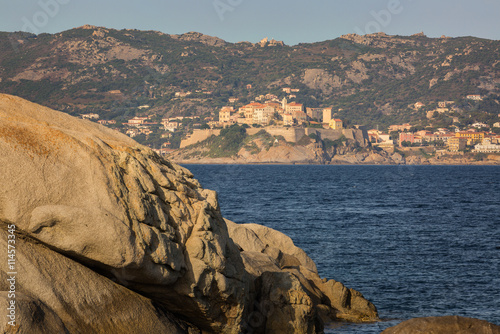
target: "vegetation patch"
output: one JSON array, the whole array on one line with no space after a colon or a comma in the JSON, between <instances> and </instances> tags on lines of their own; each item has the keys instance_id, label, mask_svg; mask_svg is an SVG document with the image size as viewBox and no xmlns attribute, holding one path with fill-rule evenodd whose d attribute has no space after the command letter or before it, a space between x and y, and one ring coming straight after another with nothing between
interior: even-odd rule
<instances>
[{"instance_id":1,"label":"vegetation patch","mask_svg":"<svg viewBox=\"0 0 500 334\"><path fill-rule=\"evenodd\" d=\"M247 136L245 127L237 125L233 125L229 127L221 130L220 136L212 136L200 144L207 147L208 151L204 154L206 156L214 158L231 157L237 154L239 150L243 147L244 141Z\"/></svg>"},{"instance_id":2,"label":"vegetation patch","mask_svg":"<svg viewBox=\"0 0 500 334\"><path fill-rule=\"evenodd\" d=\"M275 138L263 129L261 130L255 134L247 137L245 141L247 143L253 143L257 149L258 154L261 150L261 149L267 151L273 146L275 139ZM261 144L261 148L260 150L257 145L255 141L259 141ZM252 153L252 154L256 154L256 153Z\"/></svg>"},{"instance_id":3,"label":"vegetation patch","mask_svg":"<svg viewBox=\"0 0 500 334\"><path fill-rule=\"evenodd\" d=\"M344 146L344 143L347 143L348 140L344 135L340 135L342 136L338 139L333 141L327 138L323 140L324 145L325 149L328 149L334 147L336 148L340 146Z\"/></svg>"}]
</instances>

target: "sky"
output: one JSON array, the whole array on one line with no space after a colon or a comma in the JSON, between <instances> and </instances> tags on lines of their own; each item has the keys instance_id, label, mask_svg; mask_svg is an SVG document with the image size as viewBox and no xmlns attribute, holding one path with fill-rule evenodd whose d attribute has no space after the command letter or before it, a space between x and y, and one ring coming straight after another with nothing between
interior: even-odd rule
<instances>
[{"instance_id":1,"label":"sky","mask_svg":"<svg viewBox=\"0 0 500 334\"><path fill-rule=\"evenodd\" d=\"M56 33L87 24L117 29L155 30L170 34L179 34L194 31L221 38L229 42L249 41L254 43L266 37L283 41L289 45L334 39L344 34L353 33L364 34L382 31L391 35L408 35L423 32L430 37L451 36L472 36L500 40L500 0L292 0L118 0L2 0L0 16L0 32L28 31L34 33Z\"/></svg>"}]
</instances>

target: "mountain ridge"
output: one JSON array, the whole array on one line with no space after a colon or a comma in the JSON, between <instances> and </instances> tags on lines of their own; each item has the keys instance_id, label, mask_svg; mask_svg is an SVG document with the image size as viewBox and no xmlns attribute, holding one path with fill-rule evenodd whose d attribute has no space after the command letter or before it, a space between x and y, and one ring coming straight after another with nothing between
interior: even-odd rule
<instances>
[{"instance_id":1,"label":"mountain ridge","mask_svg":"<svg viewBox=\"0 0 500 334\"><path fill-rule=\"evenodd\" d=\"M390 36L383 33L364 35L348 34L332 40L289 46L276 41L230 43L219 38L195 32L173 35L155 31L121 30L90 26L84 26L55 34L0 33L0 92L14 94L74 115L98 111L104 118L122 120L140 113L137 106L150 105L150 112L165 115L196 115L215 116L217 109L227 104L230 97L236 97L241 104L253 101L257 95L270 93L284 97L281 88L291 86L301 89L294 99L308 107L333 106L340 117L356 124L372 125L425 120L425 113L439 100L455 100L462 109L484 109L488 112L497 110L500 92L500 42L473 37L431 38L418 34L411 36ZM483 95L488 101L476 106L470 105L464 97L469 94ZM421 112L416 112L407 106L422 101L427 107ZM193 92L189 97L177 98L175 92Z\"/></svg>"}]
</instances>

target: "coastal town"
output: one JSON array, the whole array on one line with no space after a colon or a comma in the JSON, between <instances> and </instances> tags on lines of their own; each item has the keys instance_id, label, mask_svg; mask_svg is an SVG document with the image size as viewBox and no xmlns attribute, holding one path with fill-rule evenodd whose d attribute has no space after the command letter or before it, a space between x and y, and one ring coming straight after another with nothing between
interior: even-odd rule
<instances>
[{"instance_id":1,"label":"coastal town","mask_svg":"<svg viewBox=\"0 0 500 334\"><path fill-rule=\"evenodd\" d=\"M362 130L364 135L373 147L392 153L396 150L410 150L414 148L425 148L434 154L461 155L465 152L480 153L500 153L500 113L497 122L491 125L480 122L476 122L464 127L460 127L458 118L452 115L458 110L454 101L436 101L437 108L425 111L426 117L431 120L444 114L453 116L453 123L446 127L425 127L410 123L394 124L382 129L352 124L339 118L333 107L313 108L294 101L301 89L297 88L285 87L281 89L285 97L279 97L275 94L257 95L249 104L238 103L239 98L229 97L227 105L217 109L208 117L190 116L159 117L156 113L146 113L151 106L145 105L137 107L139 115L130 118L125 122L119 123L115 120L103 120L96 114L84 114L80 117L117 129L133 138L141 137L146 139L155 135L161 139L161 145L149 145L161 155L167 155L177 149L196 144L214 135L219 136L221 129L237 124L250 129L265 130L269 133L282 135L288 141L296 143L303 132L297 130L307 128L322 129L322 135L328 138L330 134L340 133L343 129L350 128ZM408 107L418 112L427 106L421 102L416 102ZM484 98L479 95L466 95L466 99L472 101L480 101ZM177 98L187 98L192 92L177 92ZM252 89L251 84L246 89ZM177 143L173 143L177 137Z\"/></svg>"}]
</instances>

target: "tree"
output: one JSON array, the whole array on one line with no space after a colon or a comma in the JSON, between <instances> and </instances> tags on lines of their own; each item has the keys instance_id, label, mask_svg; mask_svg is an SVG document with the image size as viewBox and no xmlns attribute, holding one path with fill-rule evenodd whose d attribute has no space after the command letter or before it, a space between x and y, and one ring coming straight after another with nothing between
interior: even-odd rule
<instances>
[{"instance_id":1,"label":"tree","mask_svg":"<svg viewBox=\"0 0 500 334\"><path fill-rule=\"evenodd\" d=\"M399 131L391 131L390 134L390 139L395 140L397 140L399 137Z\"/></svg>"},{"instance_id":2,"label":"tree","mask_svg":"<svg viewBox=\"0 0 500 334\"><path fill-rule=\"evenodd\" d=\"M406 147L411 147L412 145L412 143L408 141L403 141L401 144L401 146Z\"/></svg>"}]
</instances>

